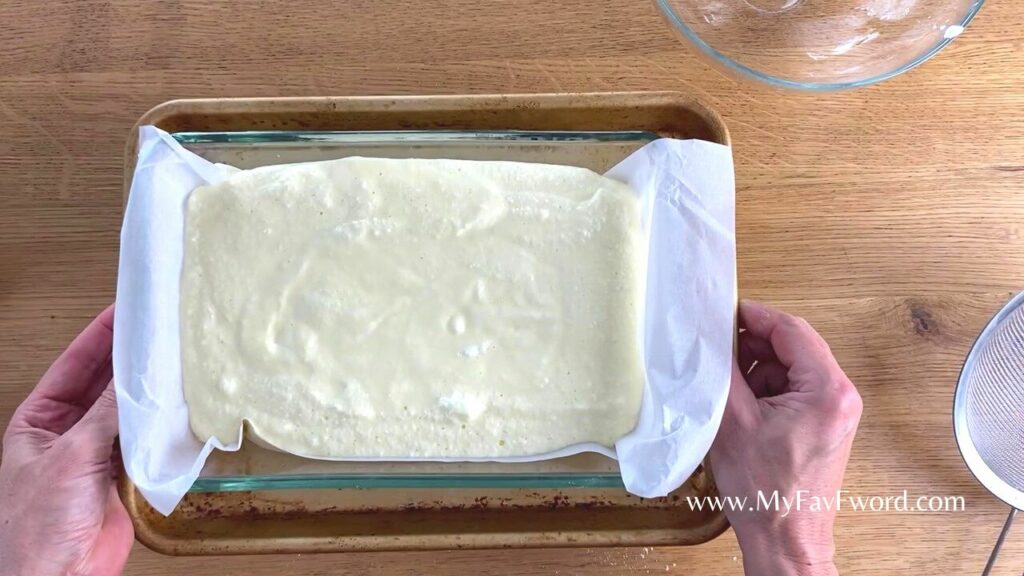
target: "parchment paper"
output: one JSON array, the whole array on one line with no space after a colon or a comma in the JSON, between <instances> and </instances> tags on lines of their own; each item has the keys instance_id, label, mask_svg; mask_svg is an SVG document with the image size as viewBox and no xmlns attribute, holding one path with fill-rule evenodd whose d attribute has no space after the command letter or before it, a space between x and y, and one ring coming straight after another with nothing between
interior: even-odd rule
<instances>
[{"instance_id":1,"label":"parchment paper","mask_svg":"<svg viewBox=\"0 0 1024 576\"><path fill-rule=\"evenodd\" d=\"M660 139L641 148L606 174L631 185L641 200L642 225L650 244L643 319L637 335L643 347L646 381L637 428L617 442L614 451L594 443L578 444L559 451L526 457L489 459L500 462L536 461L593 450L618 459L626 490L642 497L663 496L681 485L703 459L716 434L728 392L731 365L735 300L734 181L731 148L705 141ZM182 388L179 325L179 286L184 246L184 227L187 195L198 185L224 180L236 168L211 163L185 150L168 134L152 126L141 127L139 153L122 230L114 334L113 364L118 402L121 447L127 473L150 504L162 514L170 514L197 477L212 449L237 450L240 445L223 445L212 438L203 444L192 435Z\"/></svg>"}]
</instances>

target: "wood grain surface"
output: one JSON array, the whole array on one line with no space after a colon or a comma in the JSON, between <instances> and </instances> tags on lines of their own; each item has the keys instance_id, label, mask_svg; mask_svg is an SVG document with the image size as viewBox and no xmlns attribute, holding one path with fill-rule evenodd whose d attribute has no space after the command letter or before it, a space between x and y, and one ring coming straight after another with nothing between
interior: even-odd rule
<instances>
[{"instance_id":1,"label":"wood grain surface","mask_svg":"<svg viewBox=\"0 0 1024 576\"><path fill-rule=\"evenodd\" d=\"M952 437L950 412L954 379L974 336L1003 301L1024 283L1024 4L992 1L963 36L932 61L902 77L859 91L817 95L766 90L722 77L676 40L650 2L611 0L426 1L264 2L5 0L0 6L0 426L71 337L114 296L124 142L130 126L145 110L167 99L187 97L667 90L695 93L723 114L733 136L737 174L738 260L741 293L804 315L823 333L864 397L864 415L844 487L857 495L962 495L967 500L965 513L841 513L837 528L838 563L844 575L979 573L1007 509L977 485L962 464ZM127 574L510 574L739 574L741 558L733 536L729 533L699 547L490 551L171 559L136 546ZM1019 574L1024 567L1024 527L1011 535L995 573Z\"/></svg>"}]
</instances>

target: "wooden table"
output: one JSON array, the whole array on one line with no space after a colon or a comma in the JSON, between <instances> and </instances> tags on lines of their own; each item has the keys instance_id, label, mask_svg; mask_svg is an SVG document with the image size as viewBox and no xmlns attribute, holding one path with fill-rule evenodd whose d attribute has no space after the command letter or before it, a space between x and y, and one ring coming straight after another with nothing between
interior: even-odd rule
<instances>
[{"instance_id":1,"label":"wooden table","mask_svg":"<svg viewBox=\"0 0 1024 576\"><path fill-rule=\"evenodd\" d=\"M921 573L954 574L979 572L1007 509L977 486L962 464L953 440L950 413L954 380L973 338L999 305L1024 284L1024 7L1014 2L991 2L964 35L933 61L902 77L859 91L820 95L770 92L724 78L701 62L668 31L650 2L605 0L412 2L396 0L222 4L184 0L170 2L9 0L0 4L0 407L0 426L68 340L114 296L124 143L129 127L147 108L167 99L189 97L660 90L692 91L723 113L735 141L740 289L744 296L768 301L805 316L824 334L864 397L864 415L844 487L859 495L961 495L967 511L934 514L842 512L837 528L838 562L843 574ZM691 548L480 551L223 558L167 558L136 546L127 574L409 574L740 573L739 552L731 532L710 543ZM1024 565L1023 527L1008 540L996 573L1019 574Z\"/></svg>"}]
</instances>

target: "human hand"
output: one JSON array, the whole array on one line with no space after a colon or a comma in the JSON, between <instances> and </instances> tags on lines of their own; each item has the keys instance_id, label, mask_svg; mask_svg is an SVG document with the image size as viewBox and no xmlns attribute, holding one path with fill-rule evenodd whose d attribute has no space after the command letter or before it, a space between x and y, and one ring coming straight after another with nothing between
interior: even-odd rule
<instances>
[{"instance_id":1,"label":"human hand","mask_svg":"<svg viewBox=\"0 0 1024 576\"><path fill-rule=\"evenodd\" d=\"M114 575L122 572L134 538L133 525L116 491L113 449L118 427L111 361L113 305L100 314L71 344L51 366L25 401L17 408L3 438L3 456L0 462L0 573L4 575Z\"/></svg>"},{"instance_id":2,"label":"human hand","mask_svg":"<svg viewBox=\"0 0 1024 576\"><path fill-rule=\"evenodd\" d=\"M762 574L779 575L835 574L833 532L835 505L829 510L812 508L814 497L834 502L839 492L862 409L861 399L820 335L804 320L751 301L743 301L739 309L740 326L738 366L734 366L729 396L718 435L711 450L711 467L722 497L745 497L754 510L725 510L743 551L745 573L749 576ZM758 494L769 500L774 492L794 503L800 497L801 509L757 510Z\"/></svg>"}]
</instances>

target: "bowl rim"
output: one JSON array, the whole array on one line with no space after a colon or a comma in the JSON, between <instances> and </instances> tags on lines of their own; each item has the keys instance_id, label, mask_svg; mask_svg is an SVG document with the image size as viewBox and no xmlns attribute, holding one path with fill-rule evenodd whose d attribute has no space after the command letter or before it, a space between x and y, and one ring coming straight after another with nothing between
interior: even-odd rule
<instances>
[{"instance_id":1,"label":"bowl rim","mask_svg":"<svg viewBox=\"0 0 1024 576\"><path fill-rule=\"evenodd\" d=\"M930 48L910 61L892 70L864 79L845 82L804 82L787 79L765 73L740 63L720 52L707 43L686 24L682 20L667 0L653 0L662 14L676 30L701 52L731 71L775 87L820 92L851 89L871 85L891 78L913 69L931 58L963 32L951 37L944 37ZM985 0L975 0L959 23L954 25L965 29L984 5Z\"/></svg>"}]
</instances>

